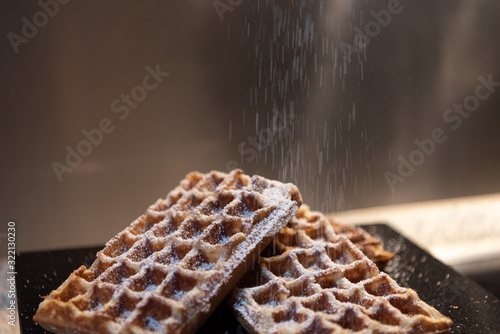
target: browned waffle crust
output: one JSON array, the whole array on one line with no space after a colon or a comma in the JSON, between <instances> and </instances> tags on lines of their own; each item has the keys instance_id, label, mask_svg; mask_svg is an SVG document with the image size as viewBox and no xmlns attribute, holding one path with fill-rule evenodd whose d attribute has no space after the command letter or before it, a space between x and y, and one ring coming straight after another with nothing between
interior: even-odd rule
<instances>
[{"instance_id":1,"label":"browned waffle crust","mask_svg":"<svg viewBox=\"0 0 500 334\"><path fill-rule=\"evenodd\" d=\"M382 268L394 257L394 253L385 251L381 240L373 236L359 227L351 225L341 224L337 222L332 218L328 218L336 234L344 235L362 251L366 255L379 266L377 267ZM303 205L299 211L302 210Z\"/></svg>"},{"instance_id":2,"label":"browned waffle crust","mask_svg":"<svg viewBox=\"0 0 500 334\"><path fill-rule=\"evenodd\" d=\"M34 319L45 328L56 333L186 333L195 331L215 308L246 271L246 263L252 263L271 238L292 218L301 202L300 195L295 186L268 180L258 176L248 177L238 169L228 174L213 171L207 174L191 173L164 199L160 199L128 227L110 240L89 269L83 266L73 272L67 280L41 303Z\"/></svg>"},{"instance_id":3,"label":"browned waffle crust","mask_svg":"<svg viewBox=\"0 0 500 334\"><path fill-rule=\"evenodd\" d=\"M260 258L258 269L248 278L240 282L240 287L233 289L228 300L240 321L251 333L435 333L445 332L451 329L452 321L421 300L414 290L400 287L386 274L380 273L376 265L344 235L336 234L330 222L321 213L312 213L307 210L295 216L292 222L277 234L274 253Z\"/></svg>"},{"instance_id":4,"label":"browned waffle crust","mask_svg":"<svg viewBox=\"0 0 500 334\"><path fill-rule=\"evenodd\" d=\"M316 222L321 222L318 224L325 224L326 230L321 236L322 241L331 242L335 242L340 234L346 237L366 255L380 267L383 267L395 254L384 250L381 240L371 235L361 228L351 225L338 224L333 218L327 218L333 229L326 227L328 225L324 215L318 212L311 211L308 205L302 204L295 216L287 225L287 227L278 234L274 241L273 249L277 249L286 250L286 246L279 240L285 237L290 236L295 234L294 229L299 229L306 228Z\"/></svg>"}]
</instances>

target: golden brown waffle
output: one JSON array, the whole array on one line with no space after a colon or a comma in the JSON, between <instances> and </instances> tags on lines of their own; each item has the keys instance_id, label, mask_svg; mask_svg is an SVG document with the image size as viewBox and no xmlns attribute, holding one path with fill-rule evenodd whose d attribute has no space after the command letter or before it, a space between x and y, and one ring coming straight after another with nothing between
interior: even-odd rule
<instances>
[{"instance_id":1,"label":"golden brown waffle","mask_svg":"<svg viewBox=\"0 0 500 334\"><path fill-rule=\"evenodd\" d=\"M266 250L269 254L260 258L259 267L248 277L241 281L238 288L233 289L228 300L240 321L251 333L433 333L445 332L452 328L452 321L421 300L413 290L400 287L386 273L380 273L376 265L344 235L335 234L333 227L323 215L306 210L300 213L276 236L277 242Z\"/></svg>"},{"instance_id":2,"label":"golden brown waffle","mask_svg":"<svg viewBox=\"0 0 500 334\"><path fill-rule=\"evenodd\" d=\"M83 266L76 270L58 289L51 292L40 305L34 319L46 329L58 333L184 333L193 332L199 327L246 271L246 263L252 263L271 238L292 218L301 202L300 194L295 186L268 180L258 176L248 177L238 169L228 174L213 172L207 174L191 173L164 199L160 199L128 227L110 240L89 269Z\"/></svg>"},{"instance_id":3,"label":"golden brown waffle","mask_svg":"<svg viewBox=\"0 0 500 334\"><path fill-rule=\"evenodd\" d=\"M381 240L373 236L359 227L351 225L341 224L337 222L332 218L328 218L336 234L344 235L352 242L366 255L373 261L376 263L379 268L383 268L388 262L388 261L394 257L394 253L384 250L383 245ZM304 205L303 204L299 211L301 211Z\"/></svg>"},{"instance_id":4,"label":"golden brown waffle","mask_svg":"<svg viewBox=\"0 0 500 334\"><path fill-rule=\"evenodd\" d=\"M382 241L360 228L352 225L341 225L331 218L326 218L323 214L310 210L309 206L302 204L293 219L287 225L287 227L278 234L274 241L276 245L272 245L273 249L277 249L286 250L286 246L279 240L283 238L290 237L296 233L292 230L299 229L303 229L307 228L312 224L316 224L318 229L322 229L321 242L336 242L338 234L345 236L366 255L380 267L382 267L395 255L383 249Z\"/></svg>"}]
</instances>

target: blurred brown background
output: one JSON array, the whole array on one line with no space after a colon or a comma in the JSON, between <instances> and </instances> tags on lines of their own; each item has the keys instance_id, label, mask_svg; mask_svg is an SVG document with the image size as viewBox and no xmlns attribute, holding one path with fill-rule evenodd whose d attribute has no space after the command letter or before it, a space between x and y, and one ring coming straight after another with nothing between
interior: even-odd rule
<instances>
[{"instance_id":1,"label":"blurred brown background","mask_svg":"<svg viewBox=\"0 0 500 334\"><path fill-rule=\"evenodd\" d=\"M378 22L370 12L389 11L388 1L307 1L293 5L286 1L242 1L238 7L226 3L221 19L212 1L176 1L75 1L51 7L53 17L36 14L43 10L39 3L10 1L0 4L0 31L4 32L0 47L1 170L0 220L4 226L12 219L17 222L17 246L19 250L49 249L102 244L172 188L191 170L207 171L237 165L247 172L298 183L305 200L314 208L329 212L383 205L499 192L500 86L455 131L442 119L445 111L475 93L479 75L500 82L500 44L500 3L495 1L401 1L389 18ZM407 159L416 148L414 141L429 138L434 128L442 128L448 138L392 191L384 175L388 171L397 173L399 155ZM113 127L72 172L63 173L61 183L53 169L54 160L65 165L68 144L74 150L85 137L82 131L96 129L104 117L109 119ZM153 90L140 90L148 67L170 73ZM13 33L23 38L23 25L36 19L40 26L34 36L13 47ZM272 122L275 109L279 115L292 115L281 130ZM135 91L142 101L128 105L120 99ZM357 31L372 28L368 44ZM258 141L261 130L266 129L264 143ZM130 113L124 120L120 119L128 108ZM341 49L341 45L351 45L352 50Z\"/></svg>"}]
</instances>

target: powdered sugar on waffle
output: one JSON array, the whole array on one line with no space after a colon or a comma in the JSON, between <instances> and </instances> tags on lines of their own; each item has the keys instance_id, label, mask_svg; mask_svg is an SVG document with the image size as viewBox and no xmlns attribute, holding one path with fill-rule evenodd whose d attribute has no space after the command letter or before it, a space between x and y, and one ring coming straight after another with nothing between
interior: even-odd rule
<instances>
[{"instance_id":1,"label":"powdered sugar on waffle","mask_svg":"<svg viewBox=\"0 0 500 334\"><path fill-rule=\"evenodd\" d=\"M205 174L191 173L164 199L160 199L126 229L110 240L89 269L82 267L78 269L56 290L52 292L40 305L34 319L47 329L59 333L79 332L84 333L148 333L156 331L178 333L192 332L198 328L244 273L246 267L275 234L292 218L301 202L300 195L295 186L268 180L258 176L251 178L236 170L228 174L213 172Z\"/></svg>"},{"instance_id":2,"label":"powdered sugar on waffle","mask_svg":"<svg viewBox=\"0 0 500 334\"><path fill-rule=\"evenodd\" d=\"M376 265L344 235L334 234L331 223L319 213L313 213L308 210L300 212L276 237L275 253L259 259L260 266L253 279L246 279L239 288L234 289L228 299L239 319L251 333L428 333L436 333L448 331L452 325L451 320L441 314L437 310L423 302L413 290L400 287L386 274L380 273Z\"/></svg>"}]
</instances>

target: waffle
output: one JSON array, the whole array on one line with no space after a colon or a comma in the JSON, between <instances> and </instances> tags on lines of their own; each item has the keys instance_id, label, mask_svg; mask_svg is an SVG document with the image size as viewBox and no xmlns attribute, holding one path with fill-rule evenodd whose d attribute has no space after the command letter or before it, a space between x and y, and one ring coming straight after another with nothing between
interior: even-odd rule
<instances>
[{"instance_id":1,"label":"waffle","mask_svg":"<svg viewBox=\"0 0 500 334\"><path fill-rule=\"evenodd\" d=\"M376 263L378 267L383 269L390 259L394 258L394 253L390 252L384 250L381 240L373 236L361 228L351 225L341 224L337 222L332 218L328 218L332 226L335 233L338 234L344 235L362 251L366 255L374 262ZM304 205L302 205L300 211Z\"/></svg>"},{"instance_id":2,"label":"waffle","mask_svg":"<svg viewBox=\"0 0 500 334\"><path fill-rule=\"evenodd\" d=\"M320 242L334 242L338 239L338 234L345 236L366 255L380 268L385 266L389 260L393 258L394 254L384 250L381 240L371 235L361 228L351 225L338 224L333 218L326 218L323 214L310 210L309 206L302 204L295 216L287 225L285 229L280 232L274 240L273 251L277 249L282 252L286 250L287 246L279 240L286 238L290 238L295 234L294 230L307 229L311 224L316 223L322 231Z\"/></svg>"},{"instance_id":3,"label":"waffle","mask_svg":"<svg viewBox=\"0 0 500 334\"><path fill-rule=\"evenodd\" d=\"M89 269L83 266L74 271L58 289L51 292L40 305L33 319L48 330L58 333L192 333L200 326L246 271L248 263L253 263L260 252L277 232L292 218L301 202L300 194L295 186L268 180L258 176L251 177L244 175L239 169L228 174L213 172L203 174L192 172L164 199L160 199L128 227L108 242Z\"/></svg>"},{"instance_id":4,"label":"waffle","mask_svg":"<svg viewBox=\"0 0 500 334\"><path fill-rule=\"evenodd\" d=\"M242 324L250 333L326 333L436 333L445 332L451 329L452 321L421 300L414 290L401 287L385 273L381 273L373 261L351 242L346 235L336 234L332 225L322 214L311 212L307 209L299 211L298 215L277 235L275 244L267 248L260 260L257 268L243 280L239 284L230 294L228 301Z\"/></svg>"}]
</instances>

